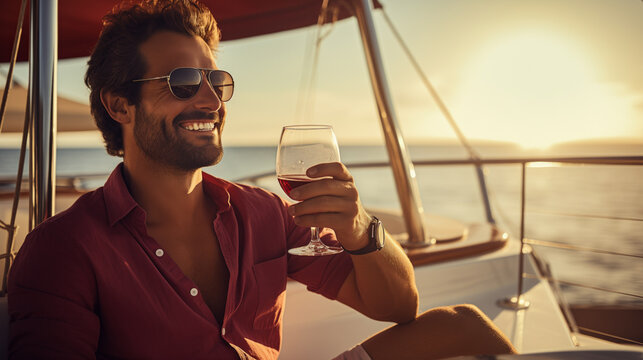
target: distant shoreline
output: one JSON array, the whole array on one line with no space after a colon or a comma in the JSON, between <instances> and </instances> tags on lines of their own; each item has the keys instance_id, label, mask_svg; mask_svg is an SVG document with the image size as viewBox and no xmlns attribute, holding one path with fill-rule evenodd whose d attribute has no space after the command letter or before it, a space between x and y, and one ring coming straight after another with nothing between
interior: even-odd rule
<instances>
[{"instance_id":1,"label":"distant shoreline","mask_svg":"<svg viewBox=\"0 0 643 360\"><path fill-rule=\"evenodd\" d=\"M523 150L539 152L562 149L569 147L594 146L632 146L643 147L643 137L624 137L622 138L597 138L574 140L556 143L548 147L542 148L535 148L525 147L517 143L509 141L502 141L483 139L468 139L469 145L482 147L497 146L515 147ZM85 132L66 132L57 134L57 143L60 148L103 148L103 139L98 131L87 131ZM415 139L407 139L406 142L408 147L427 146L463 146L457 139L435 137L437 138ZM19 148L21 142L22 134L18 133L2 133L0 136L0 149L12 149ZM224 139L224 147L233 147L238 148L242 147L253 148L277 146L277 139L273 142L255 142L251 144L231 143L225 143L225 136ZM341 146L385 146L383 141L368 140L360 141L340 141Z\"/></svg>"}]
</instances>

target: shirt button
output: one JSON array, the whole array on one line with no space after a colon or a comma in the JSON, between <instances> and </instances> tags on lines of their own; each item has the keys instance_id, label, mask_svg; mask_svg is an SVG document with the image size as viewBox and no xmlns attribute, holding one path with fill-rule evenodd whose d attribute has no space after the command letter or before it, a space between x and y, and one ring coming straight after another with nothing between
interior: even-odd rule
<instances>
[{"instance_id":1,"label":"shirt button","mask_svg":"<svg viewBox=\"0 0 643 360\"><path fill-rule=\"evenodd\" d=\"M221 333L222 336L225 336L226 332L226 329L224 328L222 328Z\"/></svg>"},{"instance_id":2,"label":"shirt button","mask_svg":"<svg viewBox=\"0 0 643 360\"><path fill-rule=\"evenodd\" d=\"M164 251L161 249L157 249L155 252L156 256L158 257L162 257L164 255Z\"/></svg>"},{"instance_id":3,"label":"shirt button","mask_svg":"<svg viewBox=\"0 0 643 360\"><path fill-rule=\"evenodd\" d=\"M193 296L197 296L198 292L199 291L195 288L193 288L190 290L190 294Z\"/></svg>"}]
</instances>

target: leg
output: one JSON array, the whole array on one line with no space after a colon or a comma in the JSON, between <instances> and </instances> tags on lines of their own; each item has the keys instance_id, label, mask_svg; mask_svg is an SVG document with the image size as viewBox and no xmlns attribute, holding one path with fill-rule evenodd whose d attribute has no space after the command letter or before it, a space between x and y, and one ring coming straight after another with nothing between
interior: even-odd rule
<instances>
[{"instance_id":1,"label":"leg","mask_svg":"<svg viewBox=\"0 0 643 360\"><path fill-rule=\"evenodd\" d=\"M486 316L476 307L472 305L457 305L428 310L409 323L396 325L384 330L361 343L363 347L373 360L392 359L436 359L448 357L470 355L485 355L517 353L509 341Z\"/></svg>"}]
</instances>

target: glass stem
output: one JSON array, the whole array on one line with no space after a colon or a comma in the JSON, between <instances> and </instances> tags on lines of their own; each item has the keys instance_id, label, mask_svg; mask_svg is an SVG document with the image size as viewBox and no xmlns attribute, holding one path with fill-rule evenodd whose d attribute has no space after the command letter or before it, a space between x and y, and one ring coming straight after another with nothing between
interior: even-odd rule
<instances>
[{"instance_id":1,"label":"glass stem","mask_svg":"<svg viewBox=\"0 0 643 360\"><path fill-rule=\"evenodd\" d=\"M311 240L309 244L310 247L318 248L319 247L325 247L325 244L320 240L319 233L319 228L317 227L311 227Z\"/></svg>"}]
</instances>

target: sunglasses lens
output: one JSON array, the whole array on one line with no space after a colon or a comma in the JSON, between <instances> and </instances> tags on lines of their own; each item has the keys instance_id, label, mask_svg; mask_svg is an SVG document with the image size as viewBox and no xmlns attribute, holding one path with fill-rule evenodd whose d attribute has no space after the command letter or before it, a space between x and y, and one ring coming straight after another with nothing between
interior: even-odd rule
<instances>
[{"instance_id":1,"label":"sunglasses lens","mask_svg":"<svg viewBox=\"0 0 643 360\"><path fill-rule=\"evenodd\" d=\"M208 76L211 85L214 90L217 94L220 100L224 102L228 101L232 97L234 88L234 83L231 75L224 71L220 70L210 71Z\"/></svg>"},{"instance_id":2,"label":"sunglasses lens","mask_svg":"<svg viewBox=\"0 0 643 360\"><path fill-rule=\"evenodd\" d=\"M170 74L169 83L173 94L178 98L183 99L187 99L195 95L199 90L201 82L201 70L190 68L177 68Z\"/></svg>"},{"instance_id":3,"label":"sunglasses lens","mask_svg":"<svg viewBox=\"0 0 643 360\"><path fill-rule=\"evenodd\" d=\"M188 99L194 96L199 90L202 80L202 70L193 68L179 68L174 70L170 73L169 82L172 93L179 99ZM234 88L234 83L231 75L225 71L217 70L208 71L208 80L221 101L228 101L232 96Z\"/></svg>"}]
</instances>

